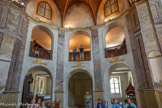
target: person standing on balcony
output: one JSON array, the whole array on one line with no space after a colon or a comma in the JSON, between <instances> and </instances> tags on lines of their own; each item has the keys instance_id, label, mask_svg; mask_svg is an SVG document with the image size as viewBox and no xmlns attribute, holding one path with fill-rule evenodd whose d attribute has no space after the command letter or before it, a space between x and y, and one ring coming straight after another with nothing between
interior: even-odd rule
<instances>
[{"instance_id":1,"label":"person standing on balcony","mask_svg":"<svg viewBox=\"0 0 162 108\"><path fill-rule=\"evenodd\" d=\"M76 61L77 51L76 47L74 47L73 52L73 57L74 61Z\"/></svg>"},{"instance_id":2,"label":"person standing on balcony","mask_svg":"<svg viewBox=\"0 0 162 108\"><path fill-rule=\"evenodd\" d=\"M38 59L39 55L39 48L40 47L36 46L35 51L35 57L37 57Z\"/></svg>"},{"instance_id":3,"label":"person standing on balcony","mask_svg":"<svg viewBox=\"0 0 162 108\"><path fill-rule=\"evenodd\" d=\"M80 60L82 60L83 59L84 61L84 49L82 44L79 49L80 51L79 55L80 53Z\"/></svg>"}]
</instances>

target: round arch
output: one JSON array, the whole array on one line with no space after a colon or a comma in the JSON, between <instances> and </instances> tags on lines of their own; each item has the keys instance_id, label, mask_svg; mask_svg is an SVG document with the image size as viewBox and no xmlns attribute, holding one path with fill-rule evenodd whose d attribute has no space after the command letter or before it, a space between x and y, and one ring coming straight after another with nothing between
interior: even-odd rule
<instances>
[{"instance_id":1,"label":"round arch","mask_svg":"<svg viewBox=\"0 0 162 108\"><path fill-rule=\"evenodd\" d=\"M97 16L98 20L97 18L97 24L99 24L108 20L105 20L106 17L105 16L105 9L104 8L107 1L108 0L102 0L100 4L98 9L97 14L98 18ZM116 0L118 1L119 11L120 12L122 12L122 4L121 0ZM111 17L113 15L113 17L118 15L119 13L115 14L116 15L113 14L109 16Z\"/></svg>"},{"instance_id":2,"label":"round arch","mask_svg":"<svg viewBox=\"0 0 162 108\"><path fill-rule=\"evenodd\" d=\"M94 78L92 76L87 70L83 69L78 69L71 71L69 75L66 77L66 78L68 82L72 75L73 75L79 72L81 72L87 74L92 78L90 79Z\"/></svg>"},{"instance_id":3,"label":"round arch","mask_svg":"<svg viewBox=\"0 0 162 108\"><path fill-rule=\"evenodd\" d=\"M110 25L105 25L104 29L103 30L103 35L104 43L104 47L106 47L105 41L107 40L105 40L108 33L113 29L117 27L120 27L124 32L124 27L122 23L118 22L114 22L112 23L108 24Z\"/></svg>"},{"instance_id":4,"label":"round arch","mask_svg":"<svg viewBox=\"0 0 162 108\"><path fill-rule=\"evenodd\" d=\"M28 3L27 1L25 5L26 7L26 11L28 15L35 17L42 20L46 22L50 22L57 26L61 26L61 19L59 10L56 4L51 0L28 0ZM37 13L37 7L40 2L44 2L43 1L48 3L50 6L52 10L52 20L49 20L39 16L35 13Z\"/></svg>"},{"instance_id":5,"label":"round arch","mask_svg":"<svg viewBox=\"0 0 162 108\"><path fill-rule=\"evenodd\" d=\"M90 93L93 97L93 81L92 77L89 72L85 71L87 70L80 69L79 69L72 71L67 77L68 93L67 91L68 98L67 96L68 102L68 107L84 107L85 105L84 98L85 94L87 91L90 92Z\"/></svg>"},{"instance_id":6,"label":"round arch","mask_svg":"<svg viewBox=\"0 0 162 108\"><path fill-rule=\"evenodd\" d=\"M41 99L41 100L43 99L46 103L48 99L49 100L53 100L53 78L52 74L46 67L42 66L34 66L32 67L26 71L25 76L23 80L23 88L22 93L21 97L22 95L22 100L20 100L24 103L28 102L28 103L34 98L36 100ZM42 91L42 93L43 93L47 99L47 100L44 98L38 96ZM44 88L41 92L41 88L40 87ZM38 93L39 91L40 93Z\"/></svg>"},{"instance_id":7,"label":"round arch","mask_svg":"<svg viewBox=\"0 0 162 108\"><path fill-rule=\"evenodd\" d=\"M54 36L52 32L49 28L46 27L41 25L36 25L38 26L33 27L31 37L30 41L31 40L29 55L32 57L42 58L47 59L52 59L52 54L54 45L53 41L54 43Z\"/></svg>"},{"instance_id":8,"label":"round arch","mask_svg":"<svg viewBox=\"0 0 162 108\"><path fill-rule=\"evenodd\" d=\"M34 66L30 68L26 71L25 76L28 74L32 74L32 71L37 70L42 70L49 74L52 80L53 80L52 74L49 69L43 66Z\"/></svg>"},{"instance_id":9,"label":"round arch","mask_svg":"<svg viewBox=\"0 0 162 108\"><path fill-rule=\"evenodd\" d=\"M108 27L107 33L104 34L104 41L105 55L107 58L112 57L113 57L126 54L127 52L126 41L126 37L123 26L120 24L116 23L112 23L111 25L110 23L109 29Z\"/></svg>"},{"instance_id":10,"label":"round arch","mask_svg":"<svg viewBox=\"0 0 162 108\"><path fill-rule=\"evenodd\" d=\"M158 83L162 81L162 72L161 74L162 70L162 66L161 68L162 64L162 56L161 52L157 50L153 50L153 51L148 52L147 57L149 62L150 68L151 66L150 70L152 71L151 74L153 79L155 83Z\"/></svg>"},{"instance_id":11,"label":"round arch","mask_svg":"<svg viewBox=\"0 0 162 108\"><path fill-rule=\"evenodd\" d=\"M128 76L126 79L128 79L127 82L129 84L131 79L131 81L132 82L134 87L135 87L135 94L137 95L135 95L137 106L139 106L141 104L139 100L140 100L138 89L138 82L135 74L136 74L134 70L132 69L134 68L130 68L127 64L123 63L115 63L117 64L112 64L106 68L106 71L104 73L104 82L105 88L104 86L105 94L105 99L109 102L113 101L110 99L113 98L117 98L117 99L121 96L114 97L110 97L112 96L110 90L111 90L110 83L110 75L111 77L115 76L119 77L119 75L120 74L128 74L127 72L129 72L129 78ZM123 85L123 83L120 82L120 85L122 88L123 89L124 88L124 94L126 89L126 88L123 87L122 83ZM124 79L125 79L125 78L119 78L120 80L120 81ZM129 87L128 86L127 84L127 86L125 84L125 87ZM113 71L114 72L113 74L115 75L112 75L112 73ZM123 93L120 95L123 96ZM131 76L131 77L130 79L130 74ZM120 76L120 77L124 77L122 76ZM111 105L108 106L111 107ZM121 88L118 88L120 89L121 89ZM126 97L125 98L126 100ZM120 100L121 102L121 99Z\"/></svg>"},{"instance_id":12,"label":"round arch","mask_svg":"<svg viewBox=\"0 0 162 108\"><path fill-rule=\"evenodd\" d=\"M84 57L82 59L86 61L89 61L91 58L91 41L90 36L87 32L83 31L77 31L73 33L72 33L69 38L69 44L68 42L69 46L68 48L69 52L69 60L72 61L74 60L73 55L73 49L77 48L75 49L77 49L77 53L75 54L77 54L76 59L76 61L79 61L80 60L79 56L80 57L79 53L81 45L84 49Z\"/></svg>"}]
</instances>

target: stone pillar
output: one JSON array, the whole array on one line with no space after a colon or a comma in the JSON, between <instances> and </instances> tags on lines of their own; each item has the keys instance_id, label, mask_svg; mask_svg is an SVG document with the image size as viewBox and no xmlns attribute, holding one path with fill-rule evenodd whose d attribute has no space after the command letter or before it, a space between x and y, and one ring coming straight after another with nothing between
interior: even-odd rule
<instances>
[{"instance_id":1,"label":"stone pillar","mask_svg":"<svg viewBox=\"0 0 162 108\"><path fill-rule=\"evenodd\" d=\"M145 58L147 59L142 63L146 64L150 64L147 66L149 67L144 69L151 70L149 71L151 72L146 74L146 78L148 81L147 86L148 84L148 86L147 90L146 88L139 90L140 96L142 103L141 101L142 108L160 108L158 104L158 100L154 86L153 76L155 75L155 74L152 68L154 66L150 66L153 65L149 63L149 61L148 56L150 52L154 51L161 52L158 40L153 22L152 17L150 13L149 7L147 2L145 2L137 6L137 12L140 24L142 40L143 40L143 45L141 44L144 48L145 49L145 53L144 54L142 53L143 56L147 56ZM159 63L159 67L156 68L160 68L161 63L160 65ZM141 40L139 40L139 43L141 43ZM155 55L155 54L156 53L152 54Z\"/></svg>"},{"instance_id":2,"label":"stone pillar","mask_svg":"<svg viewBox=\"0 0 162 108\"><path fill-rule=\"evenodd\" d=\"M152 16L153 20L153 24L155 28L158 40L160 48L161 48L161 53L162 51L162 13L161 15L162 11L162 1L160 0L148 0L148 1L150 8L149 8L151 11Z\"/></svg>"},{"instance_id":3,"label":"stone pillar","mask_svg":"<svg viewBox=\"0 0 162 108\"><path fill-rule=\"evenodd\" d=\"M153 50L155 51L150 52L148 56L150 65L153 72L154 72L153 77L155 83L158 83L162 81L162 72L161 74L162 70L162 13L161 15L162 11L162 1L160 0L148 0L149 6L150 6L149 10L150 9L153 20L153 25L155 29L157 40L158 43L160 47L160 48L159 52L158 50Z\"/></svg>"},{"instance_id":4,"label":"stone pillar","mask_svg":"<svg viewBox=\"0 0 162 108\"><path fill-rule=\"evenodd\" d=\"M13 51L12 55L11 62L10 66L9 71L7 82L6 91L18 91L19 87L21 72L22 72L22 68L24 53L25 46L20 40L16 39L15 42Z\"/></svg>"},{"instance_id":5,"label":"stone pillar","mask_svg":"<svg viewBox=\"0 0 162 108\"><path fill-rule=\"evenodd\" d=\"M60 100L63 105L63 96L64 92L63 87L64 79L63 81L64 75L64 57L65 47L64 49L65 43L65 31L60 29L58 31L58 43L57 56L57 60L56 75L56 85L55 96L55 100L56 98Z\"/></svg>"},{"instance_id":6,"label":"stone pillar","mask_svg":"<svg viewBox=\"0 0 162 108\"><path fill-rule=\"evenodd\" d=\"M2 52L5 56L10 58L11 57L10 66L9 64L8 74L6 73L8 75L7 79L7 83L5 89L5 91L1 94L0 99L1 97L0 102L11 103L17 103L18 99L18 98L22 98L20 97L18 97L19 92L20 76L21 78L23 60L24 56L25 45L26 41L26 37L28 29L28 20L26 14L24 14L20 8L18 8L14 5L10 5L10 3L6 3L6 1L0 1L0 30L4 36L6 40L4 42L2 46L4 46L6 47L6 51ZM17 106L13 106L10 108L14 108ZM11 40L13 40L13 44L12 42ZM4 73L1 75L6 74ZM13 47L10 46L14 45L13 46ZM5 68L4 66L3 68ZM2 71L4 72L6 71ZM10 54L11 52L11 55Z\"/></svg>"},{"instance_id":7,"label":"stone pillar","mask_svg":"<svg viewBox=\"0 0 162 108\"><path fill-rule=\"evenodd\" d=\"M97 103L98 98L104 99L103 98L103 88L102 83L101 68L100 54L99 45L99 40L98 33L98 29L91 29L92 43L92 50L93 58L94 72L95 87L95 92L94 90L95 96L95 106Z\"/></svg>"}]
</instances>

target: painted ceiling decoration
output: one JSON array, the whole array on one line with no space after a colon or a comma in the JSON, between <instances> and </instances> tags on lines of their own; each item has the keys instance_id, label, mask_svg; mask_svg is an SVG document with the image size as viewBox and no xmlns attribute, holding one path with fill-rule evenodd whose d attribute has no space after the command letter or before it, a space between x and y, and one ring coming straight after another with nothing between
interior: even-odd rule
<instances>
[{"instance_id":1,"label":"painted ceiling decoration","mask_svg":"<svg viewBox=\"0 0 162 108\"><path fill-rule=\"evenodd\" d=\"M53 0L57 6L59 10L62 20L63 21L64 21L64 16L65 18L66 13L71 6L77 3L84 3L91 9L93 18L94 20L95 25L97 22L97 15L98 9L102 0ZM32 0L19 0L20 3L24 3L25 5L25 6ZM63 26L63 22L62 23Z\"/></svg>"}]
</instances>

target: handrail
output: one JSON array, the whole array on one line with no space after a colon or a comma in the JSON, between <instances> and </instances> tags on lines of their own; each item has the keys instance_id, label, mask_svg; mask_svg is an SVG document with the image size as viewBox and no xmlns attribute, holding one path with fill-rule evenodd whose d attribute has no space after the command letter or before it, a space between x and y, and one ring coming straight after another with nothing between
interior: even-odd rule
<instances>
[{"instance_id":1,"label":"handrail","mask_svg":"<svg viewBox=\"0 0 162 108\"><path fill-rule=\"evenodd\" d=\"M126 54L127 54L127 50L126 43L121 44L123 45L118 45L114 47L105 48L105 56L106 58L120 56ZM120 47L120 48L119 49L119 47Z\"/></svg>"},{"instance_id":2,"label":"handrail","mask_svg":"<svg viewBox=\"0 0 162 108\"><path fill-rule=\"evenodd\" d=\"M83 58L80 60L80 52L76 52L76 61L89 61L91 60L91 51L84 51L84 60ZM73 57L74 52L69 52L69 61L74 61L74 55Z\"/></svg>"},{"instance_id":3,"label":"handrail","mask_svg":"<svg viewBox=\"0 0 162 108\"><path fill-rule=\"evenodd\" d=\"M123 46L127 45L124 43L123 44L111 47L105 48L106 49L111 49Z\"/></svg>"},{"instance_id":4,"label":"handrail","mask_svg":"<svg viewBox=\"0 0 162 108\"><path fill-rule=\"evenodd\" d=\"M38 51L38 56L37 54L38 57L36 58L50 59L52 59L52 50L47 50L43 48L38 48L31 46L30 47L30 51L29 56L33 57L37 57L36 56L35 52ZM44 56L50 56L48 58ZM33 52L33 50L34 50L34 51Z\"/></svg>"}]
</instances>

